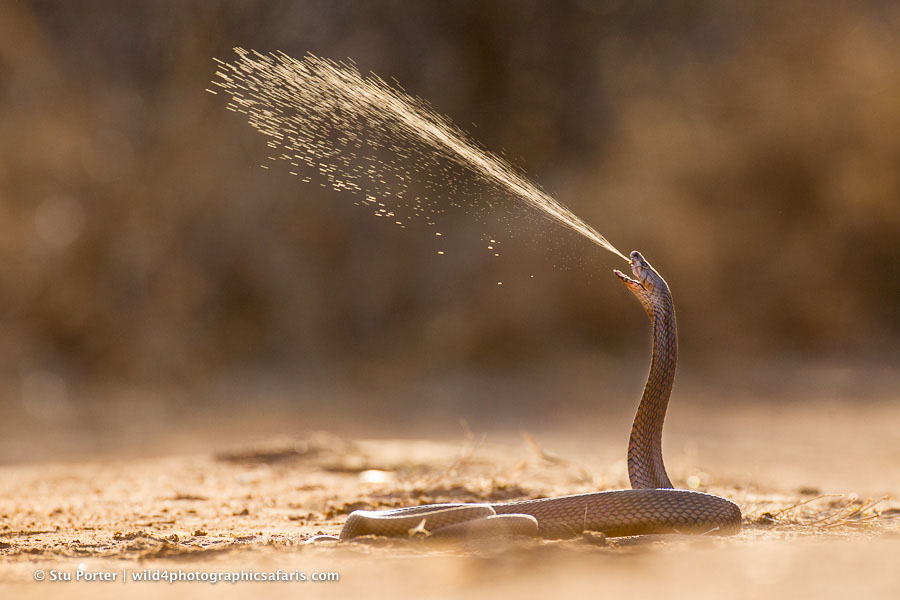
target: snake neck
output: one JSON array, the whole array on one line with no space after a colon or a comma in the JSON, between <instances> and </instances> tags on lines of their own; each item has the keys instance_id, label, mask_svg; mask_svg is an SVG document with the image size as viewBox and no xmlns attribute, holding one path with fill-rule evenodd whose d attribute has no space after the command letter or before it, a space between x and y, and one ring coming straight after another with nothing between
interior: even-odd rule
<instances>
[{"instance_id":1,"label":"snake neck","mask_svg":"<svg viewBox=\"0 0 900 600\"><path fill-rule=\"evenodd\" d=\"M662 454L662 430L676 370L678 349L674 304L667 289L644 306L651 320L653 341L652 360L648 377L632 428L628 450L628 468L630 482L633 488L673 488L666 471Z\"/></svg>"}]
</instances>

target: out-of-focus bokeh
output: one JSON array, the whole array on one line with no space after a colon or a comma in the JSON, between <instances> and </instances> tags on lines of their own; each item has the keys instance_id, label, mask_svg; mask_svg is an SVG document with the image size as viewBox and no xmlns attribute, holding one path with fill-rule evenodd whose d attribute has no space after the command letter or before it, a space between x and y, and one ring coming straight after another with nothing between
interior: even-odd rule
<instances>
[{"instance_id":1,"label":"out-of-focus bokeh","mask_svg":"<svg viewBox=\"0 0 900 600\"><path fill-rule=\"evenodd\" d=\"M276 405L329 416L314 423L347 422L352 410L388 418L413 405L419 414L465 415L468 410L527 410L531 420L559 413L561 396L582 409L597 401L596 385L625 386L611 403L633 403L647 363L647 322L636 303L610 274L622 261L552 225L513 232L498 260L476 240L493 229L460 213L447 224L446 254L437 256L431 231L394 228L329 188L259 167L267 155L266 140L207 91L218 59L233 60L233 46L347 60L425 99L490 149L503 152L623 251L640 249L668 279L676 298L687 383L738 377L750 397L787 384L810 395L839 388L841 401L859 400L873 380L897 382L900 337L900 9L894 2L623 2L615 0L410 2L4 2L0 9L0 356L3 385L0 414L113 436L122 422L167 424L193 407L267 406L266 389ZM595 378L583 391L561 390L557 384L584 372ZM740 375L761 365L763 373L751 384ZM153 407L169 402L178 410L158 414Z\"/></svg>"}]
</instances>

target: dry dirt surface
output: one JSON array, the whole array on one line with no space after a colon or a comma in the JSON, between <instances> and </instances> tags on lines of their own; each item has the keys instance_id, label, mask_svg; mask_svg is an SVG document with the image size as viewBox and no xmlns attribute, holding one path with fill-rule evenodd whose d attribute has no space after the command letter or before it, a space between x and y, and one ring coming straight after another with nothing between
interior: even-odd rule
<instances>
[{"instance_id":1,"label":"dry dirt surface","mask_svg":"<svg viewBox=\"0 0 900 600\"><path fill-rule=\"evenodd\" d=\"M676 485L709 491L736 500L745 514L743 532L733 537L668 535L610 539L595 534L564 541L522 540L467 541L445 546L420 538L405 540L366 538L353 542L304 544L315 533L337 533L350 510L450 501L510 500L625 487L624 434L610 436L587 427L520 434L486 434L465 430L444 440L387 439L354 440L323 433L224 444L225 449L195 454L0 467L0 596L5 598L56 597L245 597L262 593L308 597L459 597L476 598L589 596L690 598L831 597L900 598L900 443L897 404L884 403L855 409L805 405L766 410L734 407L711 418L682 411L667 433L667 459ZM230 574L280 572L305 581L229 582ZM167 581L170 577L221 581ZM84 581L106 575L114 581ZM135 577L159 578L140 583Z\"/></svg>"}]
</instances>

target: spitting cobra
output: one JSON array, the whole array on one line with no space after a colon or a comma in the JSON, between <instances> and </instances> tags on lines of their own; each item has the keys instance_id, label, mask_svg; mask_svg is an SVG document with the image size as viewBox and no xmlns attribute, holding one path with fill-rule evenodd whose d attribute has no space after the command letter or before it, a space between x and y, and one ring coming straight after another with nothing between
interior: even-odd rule
<instances>
[{"instance_id":1,"label":"spitting cobra","mask_svg":"<svg viewBox=\"0 0 900 600\"><path fill-rule=\"evenodd\" d=\"M742 515L739 507L729 500L706 493L674 489L665 469L661 445L663 425L676 369L678 348L674 304L667 283L638 252L634 250L629 257L634 280L616 269L615 274L636 297L649 316L652 327L653 352L649 374L633 424L627 454L629 479L633 489L588 493L550 498L496 503L440 504L376 511L357 510L350 514L340 534L341 540L366 535L405 537L420 533L433 537L453 537L502 533L558 538L572 537L586 531L601 532L610 537L657 533L684 533L730 535L740 531Z\"/></svg>"}]
</instances>

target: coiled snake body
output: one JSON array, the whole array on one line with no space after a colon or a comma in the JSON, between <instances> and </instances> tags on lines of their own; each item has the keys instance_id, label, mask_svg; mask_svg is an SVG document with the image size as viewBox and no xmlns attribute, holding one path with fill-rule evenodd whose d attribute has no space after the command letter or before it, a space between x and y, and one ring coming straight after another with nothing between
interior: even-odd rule
<instances>
[{"instance_id":1,"label":"coiled snake body","mask_svg":"<svg viewBox=\"0 0 900 600\"><path fill-rule=\"evenodd\" d=\"M598 531L610 536L619 536L658 533L713 533L724 535L736 534L741 528L741 511L737 505L721 497L699 492L673 489L663 462L661 443L662 430L677 363L677 333L673 301L667 283L637 251L631 253L630 263L635 279L630 278L616 269L615 274L637 298L649 316L652 326L653 352L649 374L632 428L628 450L628 473L633 489L580 494L561 497L499 503L437 504L378 511L356 511L350 514L340 534L340 540L369 534L406 537L417 532L436 537L449 537L506 532L556 538L572 537L586 531Z\"/></svg>"}]
</instances>

